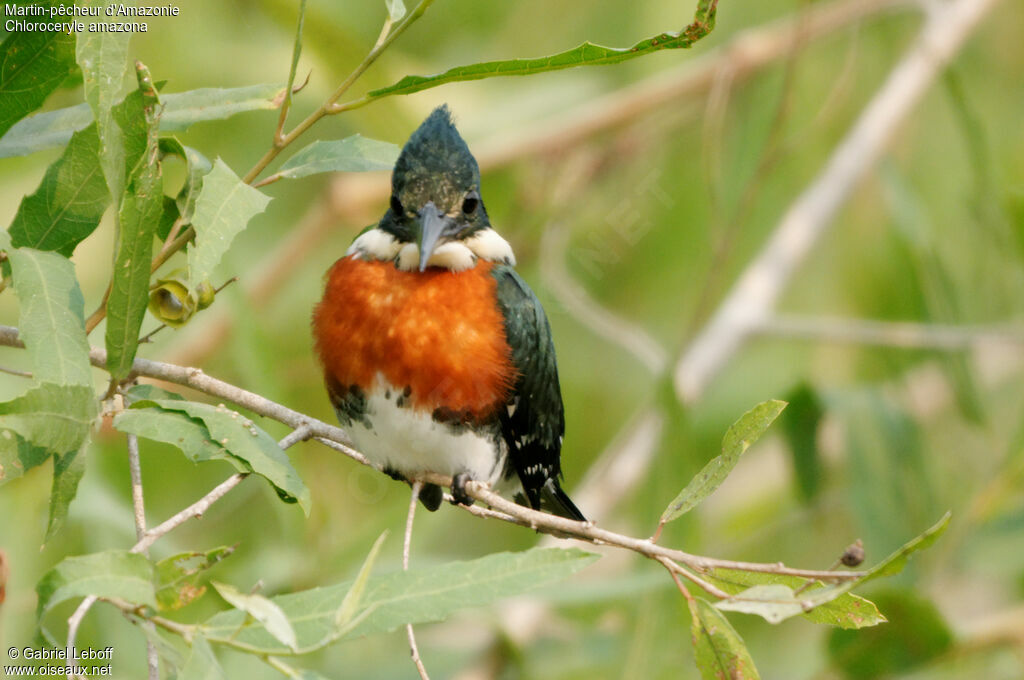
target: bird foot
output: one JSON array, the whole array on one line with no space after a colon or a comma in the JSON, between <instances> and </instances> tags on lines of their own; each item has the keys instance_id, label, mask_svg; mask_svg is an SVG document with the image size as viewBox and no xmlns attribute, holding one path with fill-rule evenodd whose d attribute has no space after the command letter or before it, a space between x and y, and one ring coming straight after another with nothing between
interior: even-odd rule
<instances>
[{"instance_id":1,"label":"bird foot","mask_svg":"<svg viewBox=\"0 0 1024 680\"><path fill-rule=\"evenodd\" d=\"M454 503L469 506L474 504L474 499L468 495L465 487L467 482L473 481L469 474L464 471L453 476L451 490Z\"/></svg>"}]
</instances>

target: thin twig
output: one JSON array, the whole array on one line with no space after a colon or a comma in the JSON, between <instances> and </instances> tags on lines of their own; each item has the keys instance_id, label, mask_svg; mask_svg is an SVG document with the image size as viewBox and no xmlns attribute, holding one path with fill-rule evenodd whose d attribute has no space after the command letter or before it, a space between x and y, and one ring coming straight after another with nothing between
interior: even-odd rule
<instances>
[{"instance_id":1,"label":"thin twig","mask_svg":"<svg viewBox=\"0 0 1024 680\"><path fill-rule=\"evenodd\" d=\"M133 507L137 541L141 541L145 537L146 531L144 497L142 481L138 437L134 434L127 434L127 442ZM157 650L152 640L147 637L146 643L149 680L159 680L159 659ZM152 626L151 622L143 624Z\"/></svg>"},{"instance_id":2,"label":"thin twig","mask_svg":"<svg viewBox=\"0 0 1024 680\"><path fill-rule=\"evenodd\" d=\"M0 365L0 372L16 376L30 379L34 377L31 372L8 368Z\"/></svg>"},{"instance_id":3,"label":"thin twig","mask_svg":"<svg viewBox=\"0 0 1024 680\"><path fill-rule=\"evenodd\" d=\"M157 540L190 519L201 517L209 508L213 504L247 477L249 473L235 473L200 499L153 528L148 530L145 535L131 548L130 552L139 553L145 551Z\"/></svg>"},{"instance_id":4,"label":"thin twig","mask_svg":"<svg viewBox=\"0 0 1024 680\"><path fill-rule=\"evenodd\" d=\"M649 539L641 539L609 531L588 522L578 522L521 506L492 492L481 482L468 482L465 488L472 498L486 503L499 512L489 517L528 527L544 533L627 549L653 559L660 556L674 560L698 572L721 568L839 581L855 579L865 575L862 571L834 572L790 568L781 563L752 563L698 556L652 543ZM363 464L371 465L365 456L351 448L351 441L344 431L265 398L209 376L199 370L137 358L132 367L134 375L152 377L188 386L211 395L227 399L258 413L295 428L308 427L309 435ZM201 515L211 504L240 482L246 475L237 473L194 504L148 532L146 537L132 550L136 552L145 549L157 538L192 517ZM17 329L0 325L0 345L22 346ZM450 477L433 473L422 474L420 481L450 487L452 482ZM106 352L93 347L90 351L90 362L101 367L105 365Z\"/></svg>"},{"instance_id":5,"label":"thin twig","mask_svg":"<svg viewBox=\"0 0 1024 680\"><path fill-rule=\"evenodd\" d=\"M832 219L854 188L879 157L898 127L908 116L943 66L948 62L980 20L999 0L956 0L943 4L928 14L922 31L903 59L894 69L843 141L837 146L822 172L793 203L764 247L739 278L726 298L678 362L675 371L675 388L680 401L691 403L700 397L710 382L740 348L749 336L768 321L786 284L816 242L832 223Z\"/></svg>"},{"instance_id":6,"label":"thin twig","mask_svg":"<svg viewBox=\"0 0 1024 680\"><path fill-rule=\"evenodd\" d=\"M403 571L408 571L414 518L419 496L423 486L421 481L415 480L412 484L410 501L406 520L402 558ZM406 625L406 631L412 660L422 680L430 680L420 656L412 623Z\"/></svg>"},{"instance_id":7,"label":"thin twig","mask_svg":"<svg viewBox=\"0 0 1024 680\"><path fill-rule=\"evenodd\" d=\"M339 113L352 107L337 105L337 101L395 40L413 23L421 17L434 0L421 0L421 2L398 23L385 39L374 46L363 60L317 110L312 113L290 132L280 138L250 170L242 180L251 184L268 165L290 144L324 116Z\"/></svg>"}]
</instances>

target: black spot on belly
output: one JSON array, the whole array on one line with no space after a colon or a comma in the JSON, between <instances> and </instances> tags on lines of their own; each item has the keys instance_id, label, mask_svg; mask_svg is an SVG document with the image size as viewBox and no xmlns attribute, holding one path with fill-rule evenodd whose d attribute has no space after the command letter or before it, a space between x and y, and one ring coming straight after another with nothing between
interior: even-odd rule
<instances>
[{"instance_id":1,"label":"black spot on belly","mask_svg":"<svg viewBox=\"0 0 1024 680\"><path fill-rule=\"evenodd\" d=\"M356 422L371 430L371 425L366 416L368 410L366 396L362 389L357 385L344 386L328 377L327 386L330 400L335 409L338 418L342 425L348 426Z\"/></svg>"},{"instance_id":2,"label":"black spot on belly","mask_svg":"<svg viewBox=\"0 0 1024 680\"><path fill-rule=\"evenodd\" d=\"M408 402L410 396L412 391L411 386L406 386L401 394L397 397L396 401L396 405L401 408L407 406Z\"/></svg>"}]
</instances>

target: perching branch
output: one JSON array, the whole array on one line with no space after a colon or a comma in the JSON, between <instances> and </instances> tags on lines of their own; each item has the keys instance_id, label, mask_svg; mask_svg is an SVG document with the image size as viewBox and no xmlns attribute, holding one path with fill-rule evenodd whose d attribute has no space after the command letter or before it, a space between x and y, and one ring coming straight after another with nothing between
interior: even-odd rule
<instances>
[{"instance_id":1,"label":"perching branch","mask_svg":"<svg viewBox=\"0 0 1024 680\"><path fill-rule=\"evenodd\" d=\"M491 509L472 506L459 506L472 514L517 524L540 532L596 544L612 546L632 551L652 559L668 558L693 571L702 573L718 568L793 576L830 582L854 580L866 574L860 571L840 572L792 568L780 563L755 563L720 559L692 554L658 545L647 538L636 538L604 529L591 522L574 521L521 506L494 493L482 482L469 482L466 486L467 493L474 499L486 504ZM281 444L290 444L300 439L314 438L365 465L379 469L352 447L350 440L341 428L335 427L248 391L204 374L201 370L137 358L132 366L132 375L154 378L190 387L206 394L227 400L301 431L284 438ZM157 538L205 509L239 482L244 475L236 474L199 501L147 533L147 537L132 549L137 552L147 547ZM0 326L0 345L22 347L16 327ZM451 488L451 477L433 473L421 475L420 481ZM105 367L106 351L93 347L90 351L90 360L94 366Z\"/></svg>"},{"instance_id":2,"label":"perching branch","mask_svg":"<svg viewBox=\"0 0 1024 680\"><path fill-rule=\"evenodd\" d=\"M409 507L408 509L403 543L402 564L403 571L408 571L414 518L419 496L423 486L421 481L417 480L412 483ZM429 676L421 659L412 624L405 625L412 660L422 680L429 680Z\"/></svg>"}]
</instances>

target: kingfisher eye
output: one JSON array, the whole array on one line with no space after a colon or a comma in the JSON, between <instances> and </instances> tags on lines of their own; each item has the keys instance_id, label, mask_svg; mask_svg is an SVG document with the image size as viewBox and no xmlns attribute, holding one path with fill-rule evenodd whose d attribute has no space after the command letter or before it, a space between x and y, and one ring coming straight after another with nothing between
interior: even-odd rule
<instances>
[{"instance_id":1,"label":"kingfisher eye","mask_svg":"<svg viewBox=\"0 0 1024 680\"><path fill-rule=\"evenodd\" d=\"M396 216L400 217L404 215L404 208L401 202L397 196L393 194L390 198L390 207L393 213L394 212Z\"/></svg>"},{"instance_id":2,"label":"kingfisher eye","mask_svg":"<svg viewBox=\"0 0 1024 680\"><path fill-rule=\"evenodd\" d=\"M465 197L462 206L463 213L467 214L471 214L476 211L479 203L479 197L476 192L472 192Z\"/></svg>"}]
</instances>

